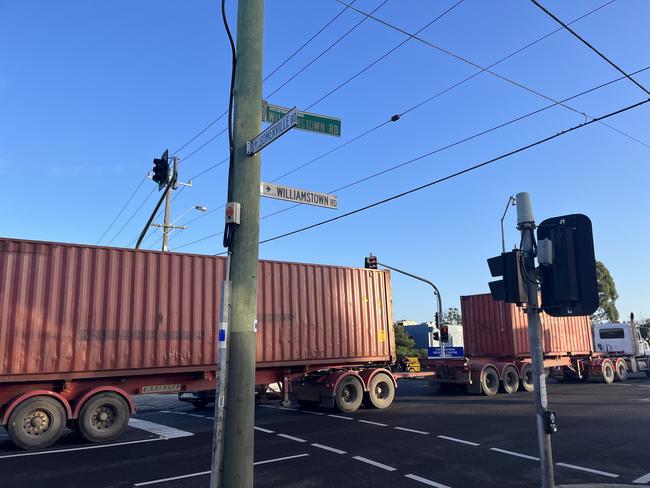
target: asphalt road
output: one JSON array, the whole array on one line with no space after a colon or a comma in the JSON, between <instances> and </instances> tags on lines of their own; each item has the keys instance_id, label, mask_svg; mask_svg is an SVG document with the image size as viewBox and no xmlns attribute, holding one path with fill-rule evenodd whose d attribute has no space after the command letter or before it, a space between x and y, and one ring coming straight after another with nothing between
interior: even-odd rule
<instances>
[{"instance_id":1,"label":"asphalt road","mask_svg":"<svg viewBox=\"0 0 650 488\"><path fill-rule=\"evenodd\" d=\"M387 410L362 409L349 415L323 410L284 409L276 400L256 408L255 486L272 488L361 487L520 487L539 486L539 465L531 394L521 393L490 397L434 393L426 382L413 380L400 382L396 402ZM211 408L197 410L166 395L139 398L139 413L121 441L108 445L88 445L70 432L54 447L37 453L13 450L4 431L0 431L0 487L155 487L164 488L207 487L213 419ZM549 384L549 402L558 415L559 431L553 437L556 483L633 483L650 485L650 454L647 449L650 430L650 378L638 376L622 384Z\"/></svg>"}]
</instances>

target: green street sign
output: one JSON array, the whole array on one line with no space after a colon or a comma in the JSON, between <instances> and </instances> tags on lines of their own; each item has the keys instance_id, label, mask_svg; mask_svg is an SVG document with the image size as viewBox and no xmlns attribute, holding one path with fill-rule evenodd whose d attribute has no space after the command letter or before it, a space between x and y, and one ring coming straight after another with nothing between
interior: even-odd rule
<instances>
[{"instance_id":1,"label":"green street sign","mask_svg":"<svg viewBox=\"0 0 650 488\"><path fill-rule=\"evenodd\" d=\"M341 120L337 118L306 112L297 111L297 122L296 129L339 137L341 136ZM280 119L292 109L275 105L273 105L263 102L262 119L265 122L274 123Z\"/></svg>"}]
</instances>

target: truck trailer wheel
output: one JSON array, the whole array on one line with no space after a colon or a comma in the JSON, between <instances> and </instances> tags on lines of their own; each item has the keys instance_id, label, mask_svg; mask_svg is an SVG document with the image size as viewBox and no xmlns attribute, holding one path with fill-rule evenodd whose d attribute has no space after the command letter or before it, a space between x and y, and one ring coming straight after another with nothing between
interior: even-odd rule
<instances>
[{"instance_id":1,"label":"truck trailer wheel","mask_svg":"<svg viewBox=\"0 0 650 488\"><path fill-rule=\"evenodd\" d=\"M363 401L363 388L359 379L354 376L347 376L341 380L336 389L334 397L336 407L343 412L350 413L356 411Z\"/></svg>"},{"instance_id":2,"label":"truck trailer wheel","mask_svg":"<svg viewBox=\"0 0 650 488\"><path fill-rule=\"evenodd\" d=\"M494 396L498 393L500 381L499 376L495 368L491 366L489 366L484 369L482 373L480 382L482 391L488 396Z\"/></svg>"},{"instance_id":3,"label":"truck trailer wheel","mask_svg":"<svg viewBox=\"0 0 650 488\"><path fill-rule=\"evenodd\" d=\"M125 399L118 394L111 392L104 392L92 396L82 407L78 418L79 431L86 440L97 443L111 441L117 439L127 428L130 415L130 409Z\"/></svg>"},{"instance_id":4,"label":"truck trailer wheel","mask_svg":"<svg viewBox=\"0 0 650 488\"><path fill-rule=\"evenodd\" d=\"M601 367L603 380L605 383L610 384L614 382L615 376L615 371L611 361L607 360L603 362Z\"/></svg>"},{"instance_id":5,"label":"truck trailer wheel","mask_svg":"<svg viewBox=\"0 0 650 488\"><path fill-rule=\"evenodd\" d=\"M528 392L534 392L534 385L532 371L532 366L529 364L525 364L522 369L521 376L521 385L524 390Z\"/></svg>"},{"instance_id":6,"label":"truck trailer wheel","mask_svg":"<svg viewBox=\"0 0 650 488\"><path fill-rule=\"evenodd\" d=\"M379 409L386 408L392 404L395 394L395 387L392 378L388 375L384 373L377 373L372 379L369 385L369 390L367 396L368 401L366 403L367 406Z\"/></svg>"},{"instance_id":7,"label":"truck trailer wheel","mask_svg":"<svg viewBox=\"0 0 650 488\"><path fill-rule=\"evenodd\" d=\"M509 364L504 370L502 384L503 384L503 388L506 393L511 394L517 391L519 387L520 380L519 375L515 367Z\"/></svg>"},{"instance_id":8,"label":"truck trailer wheel","mask_svg":"<svg viewBox=\"0 0 650 488\"><path fill-rule=\"evenodd\" d=\"M620 381L622 382L627 380L628 375L628 371L627 366L624 360L620 359L622 360L617 361L615 369L615 379L616 381Z\"/></svg>"},{"instance_id":9,"label":"truck trailer wheel","mask_svg":"<svg viewBox=\"0 0 650 488\"><path fill-rule=\"evenodd\" d=\"M37 449L49 447L59 439L64 429L66 422L66 413L60 402L53 398L46 396L35 396L24 401L15 408L9 418L7 429L10 439L19 447L23 449Z\"/></svg>"}]
</instances>

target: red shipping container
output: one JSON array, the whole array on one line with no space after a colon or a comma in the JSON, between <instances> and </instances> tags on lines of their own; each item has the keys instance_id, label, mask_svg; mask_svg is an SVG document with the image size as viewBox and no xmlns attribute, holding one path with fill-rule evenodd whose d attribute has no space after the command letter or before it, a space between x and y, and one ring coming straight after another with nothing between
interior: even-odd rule
<instances>
[{"instance_id":1,"label":"red shipping container","mask_svg":"<svg viewBox=\"0 0 650 488\"><path fill-rule=\"evenodd\" d=\"M0 238L0 381L22 381L60 377L75 378L137 374L149 369L157 372L200 371L217 364L216 340L220 314L220 287L225 273L225 258L218 257ZM390 274L385 271L295 263L260 261L257 348L257 368L277 368L295 365L324 367L367 362L389 362L394 360Z\"/></svg>"},{"instance_id":2,"label":"red shipping container","mask_svg":"<svg viewBox=\"0 0 650 488\"><path fill-rule=\"evenodd\" d=\"M463 326L465 354L470 357L526 357L530 356L527 319L525 310L513 304L493 300L491 294L461 296L461 307ZM589 354L593 349L593 344L590 318L586 316L566 317L560 318L541 313L543 348L545 357Z\"/></svg>"}]
</instances>

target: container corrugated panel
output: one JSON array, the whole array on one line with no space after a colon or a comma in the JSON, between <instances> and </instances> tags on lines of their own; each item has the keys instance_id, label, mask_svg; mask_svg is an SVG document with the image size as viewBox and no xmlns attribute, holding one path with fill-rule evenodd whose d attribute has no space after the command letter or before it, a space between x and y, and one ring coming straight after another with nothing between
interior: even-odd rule
<instances>
[{"instance_id":1,"label":"container corrugated panel","mask_svg":"<svg viewBox=\"0 0 650 488\"><path fill-rule=\"evenodd\" d=\"M516 305L493 300L489 293L461 297L461 307L463 322L466 354L473 356L529 357L530 353L526 312ZM593 350L590 317L552 317L542 313L542 333L544 354L550 356L588 354Z\"/></svg>"},{"instance_id":2,"label":"container corrugated panel","mask_svg":"<svg viewBox=\"0 0 650 488\"><path fill-rule=\"evenodd\" d=\"M169 368L182 370L215 365L217 360L216 335L220 314L220 288L225 272L225 259L218 257L8 239L0 239L0 376L119 371L126 373L146 369ZM393 342L389 275L385 272L292 263L261 262L257 362L279 364L357 360L383 360L390 358Z\"/></svg>"}]
</instances>

